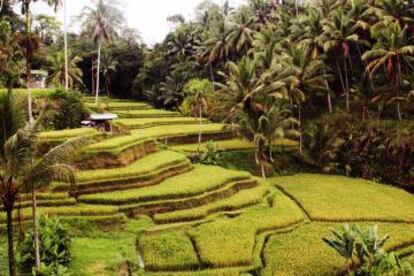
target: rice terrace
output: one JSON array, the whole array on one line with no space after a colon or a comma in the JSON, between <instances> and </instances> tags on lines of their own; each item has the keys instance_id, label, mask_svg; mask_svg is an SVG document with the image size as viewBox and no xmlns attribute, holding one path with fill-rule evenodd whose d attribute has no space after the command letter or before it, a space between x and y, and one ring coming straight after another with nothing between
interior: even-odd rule
<instances>
[{"instance_id":1,"label":"rice terrace","mask_svg":"<svg viewBox=\"0 0 414 276\"><path fill-rule=\"evenodd\" d=\"M159 1L155 2L125 0L67 1L1 0L0 9L0 276L190 275L347 275L370 276L389 275L414 276L414 19L414 4L407 0L314 0Z\"/></svg>"}]
</instances>

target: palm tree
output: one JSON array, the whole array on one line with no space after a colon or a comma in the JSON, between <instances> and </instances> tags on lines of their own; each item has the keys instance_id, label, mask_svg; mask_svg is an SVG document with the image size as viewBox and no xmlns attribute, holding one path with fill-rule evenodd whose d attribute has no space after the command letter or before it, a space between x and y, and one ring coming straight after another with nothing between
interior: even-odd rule
<instances>
[{"instance_id":1,"label":"palm tree","mask_svg":"<svg viewBox=\"0 0 414 276\"><path fill-rule=\"evenodd\" d=\"M0 127L0 152L2 161L6 160L7 153L5 145L8 140L24 126L25 122L24 106L23 102L9 91L7 94L3 94L0 99L0 118L1 122ZM13 225L11 216L14 204L16 201L15 189L13 179L6 175L4 171L0 171L0 197L7 214L8 251L9 269L9 275L16 275L16 274L13 239Z\"/></svg>"},{"instance_id":2,"label":"palm tree","mask_svg":"<svg viewBox=\"0 0 414 276\"><path fill-rule=\"evenodd\" d=\"M323 25L324 32L319 39L325 52L329 52L333 53L336 67L344 95L346 99L346 108L347 112L350 112L350 90L348 70L352 68L352 63L350 55L350 49L351 43L360 44L367 44L367 42L359 38L358 34L356 32L359 26L355 24L354 20L347 15L344 9L340 8L336 8L328 18L324 20L324 27Z\"/></svg>"},{"instance_id":3,"label":"palm tree","mask_svg":"<svg viewBox=\"0 0 414 276\"><path fill-rule=\"evenodd\" d=\"M300 42L306 43L308 45L310 57L315 60L319 60L323 55L323 51L320 47L321 42L320 41L321 36L324 32L322 23L324 18L322 12L318 9L310 7L309 8L306 15L301 15L298 20L298 24L296 24L292 27L292 31L296 38L295 41ZM332 94L327 80L326 78L325 83L325 89L328 108L330 113L334 112L333 111L332 104ZM327 66L323 66L324 75L327 75L328 70Z\"/></svg>"},{"instance_id":4,"label":"palm tree","mask_svg":"<svg viewBox=\"0 0 414 276\"><path fill-rule=\"evenodd\" d=\"M251 59L244 58L238 63L228 62L228 74L221 73L226 82L222 84L217 84L221 91L220 96L220 101L229 115L227 119L231 121L233 129L241 135L255 144L255 156L256 164L261 166L262 176L266 178L265 167L271 141L268 140L277 128L269 130L269 126L278 125L271 123L265 123L265 121L279 120L281 118L273 118L275 109L271 109L273 105L278 104L280 100L284 98L287 92L284 66L276 66L269 72L262 72L258 78L255 64Z\"/></svg>"},{"instance_id":5,"label":"palm tree","mask_svg":"<svg viewBox=\"0 0 414 276\"><path fill-rule=\"evenodd\" d=\"M119 64L118 61L114 60L112 55L108 53L104 53L102 57L101 65L104 78L105 78L105 87L106 93L109 97L110 93L110 90L111 80L113 73L115 73Z\"/></svg>"},{"instance_id":6,"label":"palm tree","mask_svg":"<svg viewBox=\"0 0 414 276\"><path fill-rule=\"evenodd\" d=\"M31 68L34 48L31 32L32 32L31 23L31 17L30 6L32 2L36 2L38 0L18 0L19 3L20 1L22 6L21 8L22 14L26 15L25 16L25 27L26 31L25 40L25 46L26 68L26 79L28 90L28 108L29 122L33 122L32 102L31 79ZM59 0L45 0L49 4L54 4L56 9L60 2Z\"/></svg>"},{"instance_id":7,"label":"palm tree","mask_svg":"<svg viewBox=\"0 0 414 276\"><path fill-rule=\"evenodd\" d=\"M409 25L414 23L413 14L414 16L414 6L411 1L403 0L379 0L375 1L371 1L370 8L371 14L376 15L380 20L376 23L381 25L386 22L390 21L395 21L399 23L402 28Z\"/></svg>"},{"instance_id":8,"label":"palm tree","mask_svg":"<svg viewBox=\"0 0 414 276\"><path fill-rule=\"evenodd\" d=\"M182 93L184 85L179 76L173 72L172 74L167 76L164 81L160 85L160 89L161 95L156 99L165 107L170 108L174 108L178 109L184 99L184 95Z\"/></svg>"},{"instance_id":9,"label":"palm tree","mask_svg":"<svg viewBox=\"0 0 414 276\"><path fill-rule=\"evenodd\" d=\"M202 122L203 114L208 113L208 108L207 97L213 93L214 89L213 85L210 81L206 80L193 79L186 84L184 88L184 92L186 96L182 106L190 107L196 117L198 117L199 126L198 145L198 153L200 153L201 144L202 140Z\"/></svg>"},{"instance_id":10,"label":"palm tree","mask_svg":"<svg viewBox=\"0 0 414 276\"><path fill-rule=\"evenodd\" d=\"M298 112L299 132L301 132L302 122L302 110L301 106L304 101L314 93L330 94L330 89L326 85L329 76L325 73L325 64L320 60L312 58L310 48L306 42L303 42L291 47L289 52L290 58L289 63L291 63L292 69L291 73L294 78L289 87L289 92L292 102L298 106ZM300 153L302 153L302 135L300 135Z\"/></svg>"},{"instance_id":11,"label":"palm tree","mask_svg":"<svg viewBox=\"0 0 414 276\"><path fill-rule=\"evenodd\" d=\"M268 23L270 19L272 10L277 6L273 3L270 3L270 1L264 0L249 0L249 5L251 9L254 13L254 20L257 25L262 24L262 25Z\"/></svg>"},{"instance_id":12,"label":"palm tree","mask_svg":"<svg viewBox=\"0 0 414 276\"><path fill-rule=\"evenodd\" d=\"M54 180L65 181L74 185L75 182L71 167L67 166L67 162L75 156L75 151L80 145L79 140L75 140L69 141L52 149L39 159L33 160L32 152L37 140L37 123L19 129L3 144L3 169L0 176L0 196L7 214L7 222L9 245L9 271L10 275L16 275L14 260L13 237L13 212L15 203L19 193L32 193L32 217L35 254L35 266L37 271L40 267L40 263L39 244L37 226L37 218L36 214L37 210L36 191L49 185Z\"/></svg>"},{"instance_id":13,"label":"palm tree","mask_svg":"<svg viewBox=\"0 0 414 276\"><path fill-rule=\"evenodd\" d=\"M81 144L81 140L70 140L50 150L50 151L33 162L31 152L31 146L35 145L37 131L32 128L25 130L29 142L29 164L21 164L22 168L25 168L24 173L20 176L23 185L22 187L22 191L31 191L32 195L32 218L35 254L35 259L36 271L38 271L40 267L40 256L39 239L37 227L37 208L36 191L46 187L53 181L63 181L69 183L73 187L75 184L75 179L72 168L68 165L73 159L76 154L78 148Z\"/></svg>"},{"instance_id":14,"label":"palm tree","mask_svg":"<svg viewBox=\"0 0 414 276\"><path fill-rule=\"evenodd\" d=\"M209 37L200 48L199 51L201 57L207 60L211 67L215 63L221 63L223 68L229 56L229 51L228 34L229 30L224 20L219 22L217 27L212 30L208 37Z\"/></svg>"},{"instance_id":15,"label":"palm tree","mask_svg":"<svg viewBox=\"0 0 414 276\"><path fill-rule=\"evenodd\" d=\"M399 120L402 120L401 109L400 111L401 93L401 87L403 75L403 65L411 66L412 61L412 57L414 54L414 45L408 44L406 33L407 27L402 28L398 22L392 22L388 21L384 23L385 28L378 29L373 27L372 32L372 36L377 38L377 42L372 49L368 51L363 55L363 59L370 61L367 67L367 71L371 76L381 68L386 68L386 75L390 80L392 84L395 96L392 100L396 100L397 112L397 116Z\"/></svg>"},{"instance_id":16,"label":"palm tree","mask_svg":"<svg viewBox=\"0 0 414 276\"><path fill-rule=\"evenodd\" d=\"M246 8L241 9L235 14L230 26L228 37L229 48L232 54L236 56L244 55L248 50L251 46L253 42L253 38L254 30L252 29L254 22L254 18L250 15L250 11Z\"/></svg>"},{"instance_id":17,"label":"palm tree","mask_svg":"<svg viewBox=\"0 0 414 276\"><path fill-rule=\"evenodd\" d=\"M83 33L88 36L92 37L93 41L98 44L97 69L96 73L95 98L95 103L97 104L99 99L100 79L101 56L102 44L111 40L111 38L117 35L117 30L120 26L124 20L122 16L117 8L108 4L104 3L103 0L99 0L97 7L93 9L86 8L81 16L83 20Z\"/></svg>"},{"instance_id":18,"label":"palm tree","mask_svg":"<svg viewBox=\"0 0 414 276\"><path fill-rule=\"evenodd\" d=\"M33 122L32 102L31 79L31 67L33 51L32 47L31 32L31 26L30 5L33 0L19 0L22 5L21 10L25 17L25 27L26 31L25 36L25 47L26 69L26 81L28 89L28 110L29 122Z\"/></svg>"},{"instance_id":19,"label":"palm tree","mask_svg":"<svg viewBox=\"0 0 414 276\"><path fill-rule=\"evenodd\" d=\"M66 67L66 61L65 52L59 51L49 56L49 61L50 65L49 68L52 73L51 77L53 82L60 85L67 85L68 88L73 88L75 83L82 84L83 82L82 78L83 74L82 70L78 66L79 62L81 62L82 58L78 56L72 56L72 52L69 52L69 63Z\"/></svg>"},{"instance_id":20,"label":"palm tree","mask_svg":"<svg viewBox=\"0 0 414 276\"><path fill-rule=\"evenodd\" d=\"M56 12L62 5L63 3L64 21L64 59L65 63L64 80L64 86L67 91L70 87L69 82L70 82L69 77L69 60L67 33L67 0L46 0L47 4L50 6L54 6Z\"/></svg>"},{"instance_id":21,"label":"palm tree","mask_svg":"<svg viewBox=\"0 0 414 276\"><path fill-rule=\"evenodd\" d=\"M176 32L172 33L166 38L168 48L168 53L171 57L180 58L191 59L195 59L196 55L197 47L199 47L199 30L192 25L183 25L178 28Z\"/></svg>"},{"instance_id":22,"label":"palm tree","mask_svg":"<svg viewBox=\"0 0 414 276\"><path fill-rule=\"evenodd\" d=\"M250 51L251 51L250 55L252 55L257 66L257 69L264 71L270 70L278 55L282 53L283 49L283 39L277 31L275 25L268 23L258 32L256 32L254 36L253 47Z\"/></svg>"},{"instance_id":23,"label":"palm tree","mask_svg":"<svg viewBox=\"0 0 414 276\"><path fill-rule=\"evenodd\" d=\"M107 22L107 21L104 14L102 8L101 10L102 5L102 1L99 1L98 8L98 10L95 24L95 31L93 37L93 38L98 44L97 70L96 77L96 95L95 104L98 104L99 96L100 75L101 49L101 44L106 41L110 39L108 31Z\"/></svg>"}]
</instances>

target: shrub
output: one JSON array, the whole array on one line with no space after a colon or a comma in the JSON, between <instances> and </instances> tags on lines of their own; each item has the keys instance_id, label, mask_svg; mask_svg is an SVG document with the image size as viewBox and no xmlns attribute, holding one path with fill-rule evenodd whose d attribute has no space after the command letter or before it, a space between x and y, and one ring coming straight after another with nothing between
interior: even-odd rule
<instances>
[{"instance_id":1,"label":"shrub","mask_svg":"<svg viewBox=\"0 0 414 276\"><path fill-rule=\"evenodd\" d=\"M41 263L39 270L37 273L38 276L69 276L71 275L68 270L68 268L60 264L56 263L55 263L48 265L44 264L46 263Z\"/></svg>"},{"instance_id":2,"label":"shrub","mask_svg":"<svg viewBox=\"0 0 414 276\"><path fill-rule=\"evenodd\" d=\"M216 165L220 162L221 158L217 145L214 141L210 140L209 140L206 145L206 151L202 152L199 152L195 154L191 157L193 163L198 163L206 165Z\"/></svg>"},{"instance_id":3,"label":"shrub","mask_svg":"<svg viewBox=\"0 0 414 276\"><path fill-rule=\"evenodd\" d=\"M389 237L388 235L381 238L378 237L377 225L371 226L365 231L363 231L357 226L350 227L347 223L341 231L333 230L332 229L333 239L323 238L322 240L347 260L344 270L348 275L399 275L403 270L401 263L397 256L393 253L386 252L383 248Z\"/></svg>"},{"instance_id":4,"label":"shrub","mask_svg":"<svg viewBox=\"0 0 414 276\"><path fill-rule=\"evenodd\" d=\"M81 121L85 119L88 115L80 94L71 91L67 92L60 88L59 88L49 95L49 97L53 102L53 111L50 119L51 123L51 127L55 129L59 129L76 128L80 126Z\"/></svg>"},{"instance_id":5,"label":"shrub","mask_svg":"<svg viewBox=\"0 0 414 276\"><path fill-rule=\"evenodd\" d=\"M404 122L386 121L361 121L357 118L350 115L336 115L329 119L323 118L315 122L313 122L304 138L304 143L307 149L308 156L311 162L315 164L321 171L333 173L345 174L372 180L379 180L393 184L399 185L407 190L414 191L414 186L409 184L414 184L414 135L414 124L408 121Z\"/></svg>"},{"instance_id":6,"label":"shrub","mask_svg":"<svg viewBox=\"0 0 414 276\"><path fill-rule=\"evenodd\" d=\"M62 272L66 271L63 267L68 265L71 259L70 250L71 239L67 229L62 225L58 219L50 219L44 216L41 216L38 223L39 236L40 256L41 261L43 264L41 268L41 274L46 275L66 275ZM32 230L29 230L25 238L21 251L22 258L21 261L22 268L26 270L33 267L35 263L33 234Z\"/></svg>"}]
</instances>

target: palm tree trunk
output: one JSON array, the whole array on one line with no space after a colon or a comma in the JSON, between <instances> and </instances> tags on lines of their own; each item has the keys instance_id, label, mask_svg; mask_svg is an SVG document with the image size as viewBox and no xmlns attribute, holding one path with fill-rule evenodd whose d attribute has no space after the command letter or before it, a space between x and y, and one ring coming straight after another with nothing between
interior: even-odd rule
<instances>
[{"instance_id":1,"label":"palm tree trunk","mask_svg":"<svg viewBox=\"0 0 414 276\"><path fill-rule=\"evenodd\" d=\"M65 86L66 92L69 88L69 84L68 77L68 49L67 30L67 0L63 0L64 4L64 8L63 6L64 12L64 46L65 64Z\"/></svg>"},{"instance_id":2,"label":"palm tree trunk","mask_svg":"<svg viewBox=\"0 0 414 276\"><path fill-rule=\"evenodd\" d=\"M16 276L15 258L14 253L14 243L13 239L14 239L12 212L13 208L8 207L7 209L6 207L7 219L7 225L8 245L8 251L9 271L9 275L12 276Z\"/></svg>"},{"instance_id":3,"label":"palm tree trunk","mask_svg":"<svg viewBox=\"0 0 414 276\"><path fill-rule=\"evenodd\" d=\"M367 96L365 96L363 109L362 114L362 119L364 120L369 118L369 101ZM368 64L366 60L362 59L362 51L359 44L356 44L356 47L359 55L364 67L364 72L368 72L367 71ZM366 78L369 83L370 87L370 88L374 93L375 91L375 87L373 82L369 74L365 73L364 79Z\"/></svg>"},{"instance_id":4,"label":"palm tree trunk","mask_svg":"<svg viewBox=\"0 0 414 276\"><path fill-rule=\"evenodd\" d=\"M30 2L27 0L24 3L25 8L26 28L26 39L25 43L26 51L26 82L28 90L28 108L29 122L32 123L33 121L32 100L31 79L31 56L32 52L31 47L31 32L30 11Z\"/></svg>"},{"instance_id":5,"label":"palm tree trunk","mask_svg":"<svg viewBox=\"0 0 414 276\"><path fill-rule=\"evenodd\" d=\"M327 98L329 113L332 114L332 104L330 92L329 87L329 86L326 76L324 79L324 80L327 91ZM323 72L324 72L325 77L326 75L326 68L324 68Z\"/></svg>"},{"instance_id":6,"label":"palm tree trunk","mask_svg":"<svg viewBox=\"0 0 414 276\"><path fill-rule=\"evenodd\" d=\"M105 79L106 93L109 98L110 95L110 77L108 76L106 76Z\"/></svg>"},{"instance_id":7,"label":"palm tree trunk","mask_svg":"<svg viewBox=\"0 0 414 276\"><path fill-rule=\"evenodd\" d=\"M215 81L213 71L212 62L209 62L209 68L211 80L213 84L213 91L215 86Z\"/></svg>"},{"instance_id":8,"label":"palm tree trunk","mask_svg":"<svg viewBox=\"0 0 414 276\"><path fill-rule=\"evenodd\" d=\"M273 143L269 142L269 157L271 162L273 163L274 161L272 148L272 144Z\"/></svg>"},{"instance_id":9,"label":"palm tree trunk","mask_svg":"<svg viewBox=\"0 0 414 276\"><path fill-rule=\"evenodd\" d=\"M254 155L256 164L259 164L258 151L256 147L255 150L254 154L255 153Z\"/></svg>"},{"instance_id":10,"label":"palm tree trunk","mask_svg":"<svg viewBox=\"0 0 414 276\"><path fill-rule=\"evenodd\" d=\"M298 109L298 113L299 135L299 152L301 156L303 152L303 144L302 127L302 119L301 105L300 103Z\"/></svg>"},{"instance_id":11,"label":"palm tree trunk","mask_svg":"<svg viewBox=\"0 0 414 276\"><path fill-rule=\"evenodd\" d=\"M333 111L332 108L332 102L330 92L328 91L327 95L327 99L328 103L329 112L331 115Z\"/></svg>"},{"instance_id":12,"label":"palm tree trunk","mask_svg":"<svg viewBox=\"0 0 414 276\"><path fill-rule=\"evenodd\" d=\"M266 179L266 173L264 165L264 161L262 159L261 164L261 168L262 178L265 179Z\"/></svg>"},{"instance_id":13,"label":"palm tree trunk","mask_svg":"<svg viewBox=\"0 0 414 276\"><path fill-rule=\"evenodd\" d=\"M98 56L97 65L96 82L96 91L95 100L95 104L98 104L99 96L99 91L100 73L100 66L101 48L101 42L99 39L98 46Z\"/></svg>"},{"instance_id":14,"label":"palm tree trunk","mask_svg":"<svg viewBox=\"0 0 414 276\"><path fill-rule=\"evenodd\" d=\"M200 103L199 110L199 127L198 144L198 153L200 153L202 138L202 106Z\"/></svg>"},{"instance_id":15,"label":"palm tree trunk","mask_svg":"<svg viewBox=\"0 0 414 276\"><path fill-rule=\"evenodd\" d=\"M16 198L16 197L12 180L9 180L8 183L3 183L8 186L8 191L3 197L3 205L6 212L7 233L8 241L8 260L9 272L9 276L16 276L15 256L14 253L14 238L13 219L12 215Z\"/></svg>"},{"instance_id":16,"label":"palm tree trunk","mask_svg":"<svg viewBox=\"0 0 414 276\"><path fill-rule=\"evenodd\" d=\"M343 93L347 94L346 89L346 88L343 76L342 75L342 70L341 70L339 65L338 60L336 60L336 64L337 70L339 75L342 88L343 92Z\"/></svg>"},{"instance_id":17,"label":"palm tree trunk","mask_svg":"<svg viewBox=\"0 0 414 276\"><path fill-rule=\"evenodd\" d=\"M95 91L95 82L94 75L95 77L94 68L94 61L92 57L91 62L91 82L92 86L91 84L92 96Z\"/></svg>"},{"instance_id":18,"label":"palm tree trunk","mask_svg":"<svg viewBox=\"0 0 414 276\"><path fill-rule=\"evenodd\" d=\"M397 58L398 73L397 78L397 87L396 91L397 101L397 114L398 118L401 122L402 119L402 117L401 113L399 97L400 95L401 77L401 64L399 56Z\"/></svg>"},{"instance_id":19,"label":"palm tree trunk","mask_svg":"<svg viewBox=\"0 0 414 276\"><path fill-rule=\"evenodd\" d=\"M295 0L295 7L296 13L296 17L299 17L299 12L298 7L299 3L298 5L298 0Z\"/></svg>"},{"instance_id":20,"label":"palm tree trunk","mask_svg":"<svg viewBox=\"0 0 414 276\"><path fill-rule=\"evenodd\" d=\"M18 219L19 235L18 242L18 246L20 247L24 241L25 236L23 224L22 219L22 213L21 208L20 206L17 210ZM20 199L18 199L18 203L20 203Z\"/></svg>"},{"instance_id":21,"label":"palm tree trunk","mask_svg":"<svg viewBox=\"0 0 414 276\"><path fill-rule=\"evenodd\" d=\"M346 60L344 57L344 70L345 78L346 96L346 110L349 114L350 110L350 95L349 82L347 69Z\"/></svg>"},{"instance_id":22,"label":"palm tree trunk","mask_svg":"<svg viewBox=\"0 0 414 276\"><path fill-rule=\"evenodd\" d=\"M39 271L40 267L40 254L39 241L39 237L37 219L37 203L36 192L34 188L32 188L32 222L33 226L32 227L33 233L33 237L35 253L35 263L36 273Z\"/></svg>"}]
</instances>

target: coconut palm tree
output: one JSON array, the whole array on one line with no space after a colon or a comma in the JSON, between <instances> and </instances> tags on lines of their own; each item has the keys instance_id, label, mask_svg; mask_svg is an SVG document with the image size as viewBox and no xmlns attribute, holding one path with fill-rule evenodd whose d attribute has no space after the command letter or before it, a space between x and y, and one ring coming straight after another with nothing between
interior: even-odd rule
<instances>
[{"instance_id":1,"label":"coconut palm tree","mask_svg":"<svg viewBox=\"0 0 414 276\"><path fill-rule=\"evenodd\" d=\"M98 43L98 52L97 63L96 84L96 95L95 104L98 104L99 96L100 74L101 51L101 47L103 42L108 41L110 38L108 31L107 20L105 16L104 9L102 9L102 1L99 1L96 20L95 24L95 30L93 36L94 41Z\"/></svg>"},{"instance_id":2,"label":"coconut palm tree","mask_svg":"<svg viewBox=\"0 0 414 276\"><path fill-rule=\"evenodd\" d=\"M109 53L105 52L102 57L101 65L103 74L105 81L105 87L106 93L109 97L110 94L110 90L111 80L113 73L115 73L119 64L119 62L113 59L113 56Z\"/></svg>"},{"instance_id":3,"label":"coconut palm tree","mask_svg":"<svg viewBox=\"0 0 414 276\"><path fill-rule=\"evenodd\" d=\"M217 27L214 28L209 35L207 40L204 43L199 49L199 54L202 58L206 59L211 66L215 63L221 63L223 69L229 55L228 31L229 32L226 22L224 21L219 22Z\"/></svg>"},{"instance_id":4,"label":"coconut palm tree","mask_svg":"<svg viewBox=\"0 0 414 276\"><path fill-rule=\"evenodd\" d=\"M18 130L6 140L3 146L3 155L2 159L3 169L0 176L0 196L7 214L7 224L9 244L9 275L16 275L14 259L13 238L13 211L15 207L15 203L20 193L32 193L32 217L35 253L35 267L37 271L40 267L40 263L39 244L37 226L37 214L36 191L49 185L54 180L65 181L74 185L75 182L71 167L66 164L75 156L76 149L80 146L80 140L73 140L65 143L54 148L44 155L35 160L32 155L33 149L37 141L37 124L36 122Z\"/></svg>"},{"instance_id":5,"label":"coconut palm tree","mask_svg":"<svg viewBox=\"0 0 414 276\"><path fill-rule=\"evenodd\" d=\"M268 23L270 19L272 10L276 7L275 3L270 3L270 1L264 0L249 0L248 4L249 4L250 9L254 12L254 16L253 18L256 24L263 24L261 25Z\"/></svg>"},{"instance_id":6,"label":"coconut palm tree","mask_svg":"<svg viewBox=\"0 0 414 276\"><path fill-rule=\"evenodd\" d=\"M298 19L298 24L293 28L293 32L297 34L297 42L301 42L306 43L309 50L310 57L314 60L319 60L323 55L323 51L320 46L321 42L320 41L321 36L324 32L322 23L324 18L322 12L318 9L309 7L306 15L302 15L302 17ZM330 113L334 112L333 111L332 104L332 92L329 88L329 84L326 78L325 83L325 89L328 108ZM328 68L325 65L323 69L325 75L327 75Z\"/></svg>"},{"instance_id":7,"label":"coconut palm tree","mask_svg":"<svg viewBox=\"0 0 414 276\"><path fill-rule=\"evenodd\" d=\"M31 33L31 16L30 7L32 0L19 0L21 3L21 10L25 17L25 30L26 28L25 37L25 47L26 69L26 81L28 89L28 110L29 122L33 121L32 103L31 82L31 67L33 52Z\"/></svg>"},{"instance_id":8,"label":"coconut palm tree","mask_svg":"<svg viewBox=\"0 0 414 276\"><path fill-rule=\"evenodd\" d=\"M25 120L24 105L20 98L18 98L9 91L9 92L0 96L0 118L1 122L0 127L0 149L1 161L6 160L6 142L21 128L25 125ZM11 214L16 198L13 180L8 179L3 170L0 175L0 198L6 211L8 210L7 219L8 249L9 271L9 275L16 275L15 261L13 239L13 227Z\"/></svg>"},{"instance_id":9,"label":"coconut palm tree","mask_svg":"<svg viewBox=\"0 0 414 276\"><path fill-rule=\"evenodd\" d=\"M397 112L397 116L399 120L402 120L402 116L400 108L400 103L403 99L401 96L401 87L403 79L404 70L404 66L407 67L411 66L413 60L414 50L414 46L408 43L406 33L407 29L406 27L402 28L398 22L393 22L388 20L382 25L386 28L372 28L372 36L377 38L377 42L372 49L368 51L363 55L363 59L369 61L367 68L367 72L371 75L377 72L379 69L386 68L385 72L393 87L394 93L392 100L396 102Z\"/></svg>"},{"instance_id":10,"label":"coconut palm tree","mask_svg":"<svg viewBox=\"0 0 414 276\"><path fill-rule=\"evenodd\" d=\"M312 58L310 48L306 42L303 42L296 45L292 46L289 52L290 57L289 62L292 67L292 81L289 87L289 93L291 96L291 100L298 108L298 114L299 132L301 132L302 122L302 103L306 101L307 97L313 96L312 94L320 93L324 95L331 92L329 88L326 84L329 77L326 73L324 61ZM300 144L299 148L301 154L302 152L302 135L300 135Z\"/></svg>"},{"instance_id":11,"label":"coconut palm tree","mask_svg":"<svg viewBox=\"0 0 414 276\"><path fill-rule=\"evenodd\" d=\"M380 20L376 23L381 25L385 22L390 21L395 21L399 23L402 28L409 25L414 23L414 18L413 20L414 12L414 6L412 1L402 0L379 0L375 1L371 1L370 8L371 14L376 15Z\"/></svg>"},{"instance_id":12,"label":"coconut palm tree","mask_svg":"<svg viewBox=\"0 0 414 276\"><path fill-rule=\"evenodd\" d=\"M173 72L172 74L168 75L165 79L160 85L160 89L161 95L157 99L162 105L168 108L174 108L178 109L182 102L184 98L183 91L184 84L181 80L180 76L176 73Z\"/></svg>"},{"instance_id":13,"label":"coconut palm tree","mask_svg":"<svg viewBox=\"0 0 414 276\"><path fill-rule=\"evenodd\" d=\"M202 140L202 121L203 115L208 113L208 108L207 97L212 94L213 94L214 90L213 84L207 80L193 79L186 84L184 88L185 99L183 103L183 106L192 110L194 115L198 118L199 125L198 146L198 153L200 153L201 144Z\"/></svg>"},{"instance_id":14,"label":"coconut palm tree","mask_svg":"<svg viewBox=\"0 0 414 276\"><path fill-rule=\"evenodd\" d=\"M72 188L75 184L75 179L72 168L68 165L73 160L78 148L81 144L81 140L70 140L52 149L48 153L33 161L31 153L31 148L29 148L29 164L21 165L24 170L24 174L21 175L22 191L31 191L32 195L32 218L35 254L35 263L36 271L38 271L40 267L40 256L39 239L37 227L37 206L36 191L37 191L46 187L53 181L63 181L71 184ZM25 129L26 134L30 142L29 147L34 145L37 141L37 131L32 128L30 129Z\"/></svg>"},{"instance_id":15,"label":"coconut palm tree","mask_svg":"<svg viewBox=\"0 0 414 276\"><path fill-rule=\"evenodd\" d=\"M338 8L333 11L329 17L324 20L323 33L319 39L323 48L326 53L332 53L334 57L336 68L346 101L346 108L347 112L350 112L350 93L349 76L348 71L352 69L352 63L350 53L351 44L366 44L368 43L360 38L356 31L360 27L355 22L353 18L349 17L343 8Z\"/></svg>"},{"instance_id":16,"label":"coconut palm tree","mask_svg":"<svg viewBox=\"0 0 414 276\"><path fill-rule=\"evenodd\" d=\"M32 31L31 17L31 13L30 9L32 2L36 2L38 0L16 0L21 3L21 10L25 17L25 46L26 68L26 81L28 89L28 108L29 122L33 122L32 102L31 79L31 67L32 63L33 53L36 47L31 35ZM59 6L60 2L59 0L45 0L47 4L54 4L56 9Z\"/></svg>"},{"instance_id":17,"label":"coconut palm tree","mask_svg":"<svg viewBox=\"0 0 414 276\"><path fill-rule=\"evenodd\" d=\"M233 19L230 24L229 30L228 37L229 48L231 53L236 56L244 55L248 51L251 46L253 42L253 37L254 31L253 29L254 19L251 15L247 7L241 9L235 14Z\"/></svg>"},{"instance_id":18,"label":"coconut palm tree","mask_svg":"<svg viewBox=\"0 0 414 276\"><path fill-rule=\"evenodd\" d=\"M70 51L69 54L69 63L67 67L66 62L65 52L59 51L53 54L48 58L49 62L49 68L52 73L51 77L53 82L53 83L67 86L72 89L75 84L82 84L83 82L82 78L83 74L82 70L78 66L79 62L82 62L82 57L75 55L74 57Z\"/></svg>"},{"instance_id":19,"label":"coconut palm tree","mask_svg":"<svg viewBox=\"0 0 414 276\"><path fill-rule=\"evenodd\" d=\"M221 91L220 96L220 101L229 115L227 119L232 122L232 128L238 133L255 144L255 156L256 164L260 166L263 177L266 177L265 171L265 167L268 157L269 147L271 144L270 138L277 129L269 130L273 126L278 125L266 121L279 120L273 116L279 113L274 109L270 109L276 104L285 99L287 94L287 85L288 81L285 66L278 64L273 67L269 72L262 72L259 77L256 71L256 64L248 58L244 58L238 63L228 62L228 74L220 73L227 82L217 84Z\"/></svg>"},{"instance_id":20,"label":"coconut palm tree","mask_svg":"<svg viewBox=\"0 0 414 276\"><path fill-rule=\"evenodd\" d=\"M69 69L68 50L67 29L67 0L45 0L49 6L54 6L55 12L62 6L63 6L64 20L64 58L65 62L64 81L64 86L67 91L69 88Z\"/></svg>"},{"instance_id":21,"label":"coconut palm tree","mask_svg":"<svg viewBox=\"0 0 414 276\"><path fill-rule=\"evenodd\" d=\"M93 9L89 8L85 8L81 16L80 17L83 22L83 34L87 36L92 37L93 41L98 44L97 55L97 67L96 74L95 97L95 103L97 104L99 100L100 80L101 59L101 55L102 45L107 42L116 37L118 28L122 25L124 19L121 14L119 10L115 7L103 2L103 0L99 0L97 6Z\"/></svg>"}]
</instances>

